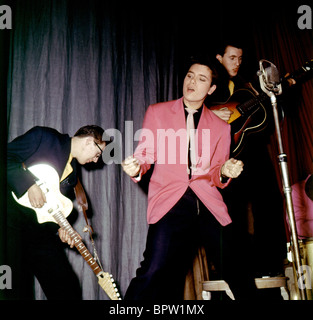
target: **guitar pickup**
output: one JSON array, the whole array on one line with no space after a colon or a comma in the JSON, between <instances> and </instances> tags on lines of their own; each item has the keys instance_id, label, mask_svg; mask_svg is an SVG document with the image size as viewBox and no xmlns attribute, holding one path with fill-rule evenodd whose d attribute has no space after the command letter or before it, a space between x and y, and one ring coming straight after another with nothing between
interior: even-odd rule
<instances>
[{"instance_id":1,"label":"guitar pickup","mask_svg":"<svg viewBox=\"0 0 313 320\"><path fill-rule=\"evenodd\" d=\"M48 213L51 214L55 211L59 209L59 205L57 204L54 208L52 207L48 209Z\"/></svg>"}]
</instances>

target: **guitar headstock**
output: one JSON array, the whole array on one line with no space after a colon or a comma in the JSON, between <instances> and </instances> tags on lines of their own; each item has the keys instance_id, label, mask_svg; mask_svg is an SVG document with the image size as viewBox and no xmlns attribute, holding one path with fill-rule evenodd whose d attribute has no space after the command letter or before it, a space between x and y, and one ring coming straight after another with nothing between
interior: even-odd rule
<instances>
[{"instance_id":1,"label":"guitar headstock","mask_svg":"<svg viewBox=\"0 0 313 320\"><path fill-rule=\"evenodd\" d=\"M122 300L117 288L114 280L112 275L107 272L101 272L101 273L97 275L99 284L106 293L111 300Z\"/></svg>"}]
</instances>

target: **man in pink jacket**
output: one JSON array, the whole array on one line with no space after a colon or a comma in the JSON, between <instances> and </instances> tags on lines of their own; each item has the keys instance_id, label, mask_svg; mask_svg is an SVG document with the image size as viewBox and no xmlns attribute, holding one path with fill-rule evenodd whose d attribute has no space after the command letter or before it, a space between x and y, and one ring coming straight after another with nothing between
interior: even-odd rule
<instances>
[{"instance_id":1,"label":"man in pink jacket","mask_svg":"<svg viewBox=\"0 0 313 320\"><path fill-rule=\"evenodd\" d=\"M149 185L147 218L149 228L144 259L125 295L125 299L138 300L182 299L183 295L184 280L197 248L201 243L205 246L216 267L220 267L219 256L221 252L225 258L223 265L228 264L225 278L235 293L238 287L234 278L238 277L239 267L229 266L231 259L229 253L233 250L225 238L221 248L221 227L232 223L218 188L225 188L233 178L238 177L243 169L243 163L234 159L229 159L230 138L230 126L211 112L203 103L206 97L212 94L216 87L212 82L212 71L206 63L194 61L188 71L183 86L183 95L181 99L149 106L146 113L139 143L133 155L125 159L122 164L124 171L137 183L154 163L154 168ZM191 157L190 150L191 146L186 124L186 119L189 112L187 108L194 110L195 142L196 155Z\"/></svg>"}]
</instances>

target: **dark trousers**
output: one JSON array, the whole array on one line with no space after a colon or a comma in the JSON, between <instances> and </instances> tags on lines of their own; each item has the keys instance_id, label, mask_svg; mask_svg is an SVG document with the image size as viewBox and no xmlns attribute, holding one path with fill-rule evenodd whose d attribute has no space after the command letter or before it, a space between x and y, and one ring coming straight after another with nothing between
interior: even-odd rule
<instances>
[{"instance_id":1,"label":"dark trousers","mask_svg":"<svg viewBox=\"0 0 313 320\"><path fill-rule=\"evenodd\" d=\"M256 277L283 274L284 272L284 260L286 257L286 234L284 218L285 212L283 198L279 188L275 172L265 144L253 135L251 135L252 140L245 147L239 157L244 163L244 169L242 173L238 178L233 180L228 187L222 190L222 194L232 219L237 238L241 237L245 245L245 249L249 254L253 263L252 267ZM248 205L253 218L253 223L249 222L253 227L253 231L248 232Z\"/></svg>"},{"instance_id":2,"label":"dark trousers","mask_svg":"<svg viewBox=\"0 0 313 320\"><path fill-rule=\"evenodd\" d=\"M186 192L173 208L161 219L156 223L149 226L146 247L144 254L144 259L136 273L136 277L131 282L123 299L128 300L183 300L184 285L187 272L191 266L198 247L204 245L209 259L219 272L218 277L228 282L236 298L252 298L255 288L254 281L249 272L249 266L242 259L241 250L235 250L241 244L232 242L232 230L231 225L223 228L220 224L201 202L189 187Z\"/></svg>"},{"instance_id":3,"label":"dark trousers","mask_svg":"<svg viewBox=\"0 0 313 320\"><path fill-rule=\"evenodd\" d=\"M56 233L58 226L52 223L37 224L35 214L32 210L26 208L21 210L14 204L14 200L8 197L8 204L7 211L8 215L7 228L6 253L5 258L6 264L10 266L12 270L12 289L6 291L5 298L9 300L29 300L34 299L34 276L37 278L48 300L78 300L82 298L82 295L79 281L68 260L64 250L65 245L61 241Z\"/></svg>"}]
</instances>

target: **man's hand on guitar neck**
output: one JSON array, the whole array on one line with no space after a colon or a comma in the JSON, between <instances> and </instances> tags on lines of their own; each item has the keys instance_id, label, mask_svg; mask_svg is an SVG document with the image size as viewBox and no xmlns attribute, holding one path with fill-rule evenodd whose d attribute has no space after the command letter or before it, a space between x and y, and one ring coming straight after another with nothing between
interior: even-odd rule
<instances>
[{"instance_id":1,"label":"man's hand on guitar neck","mask_svg":"<svg viewBox=\"0 0 313 320\"><path fill-rule=\"evenodd\" d=\"M65 243L66 243L72 248L74 247L75 243L74 239L70 236L68 232L62 228L59 228L58 231L59 236L62 242ZM76 232L76 236L80 238L78 239L82 239L80 235Z\"/></svg>"},{"instance_id":2,"label":"man's hand on guitar neck","mask_svg":"<svg viewBox=\"0 0 313 320\"><path fill-rule=\"evenodd\" d=\"M296 84L296 80L291 77L290 78L290 73L287 73L284 77L286 81L286 82L288 85L290 87Z\"/></svg>"}]
</instances>

